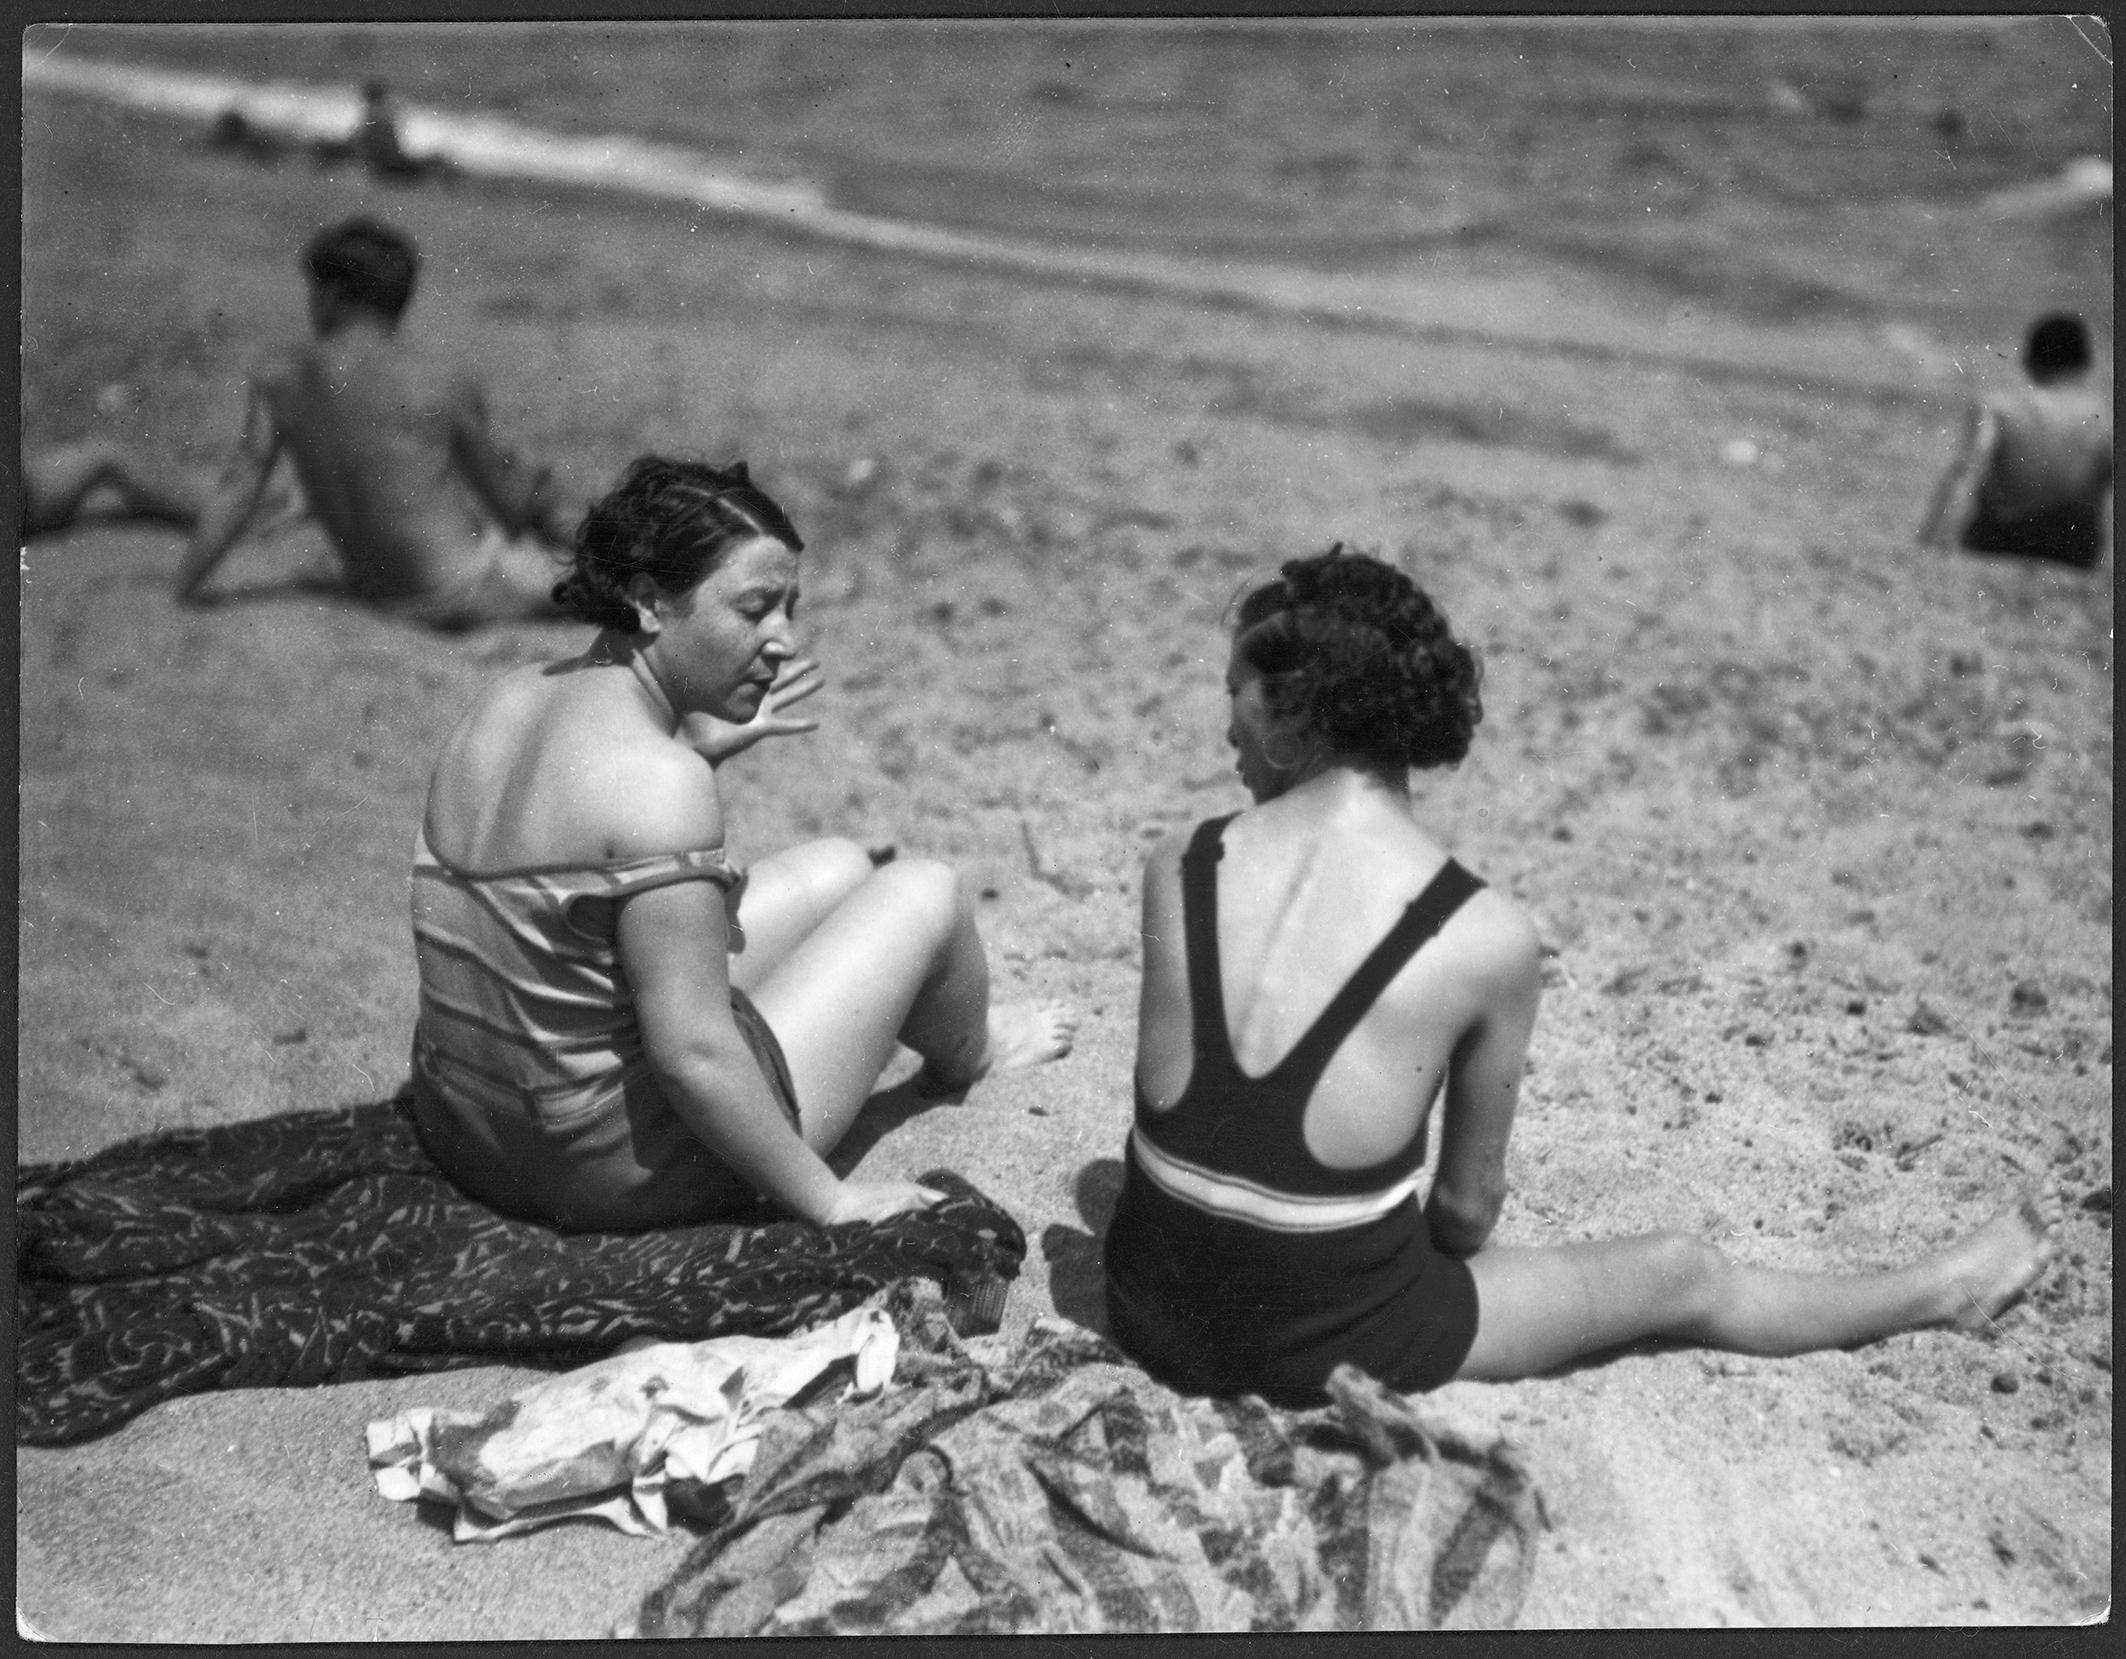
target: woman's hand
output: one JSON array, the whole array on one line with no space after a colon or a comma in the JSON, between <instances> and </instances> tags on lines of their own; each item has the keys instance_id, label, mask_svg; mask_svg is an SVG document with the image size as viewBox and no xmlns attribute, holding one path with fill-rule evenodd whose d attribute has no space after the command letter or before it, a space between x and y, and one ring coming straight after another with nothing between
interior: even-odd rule
<instances>
[{"instance_id":1,"label":"woman's hand","mask_svg":"<svg viewBox=\"0 0 2126 1659\"><path fill-rule=\"evenodd\" d=\"M816 660L802 659L787 663L749 721L735 724L703 713L689 714L680 721L677 736L714 767L765 738L805 734L817 729L818 721L785 715L782 711L812 695L823 683Z\"/></svg>"},{"instance_id":2,"label":"woman's hand","mask_svg":"<svg viewBox=\"0 0 2126 1659\"><path fill-rule=\"evenodd\" d=\"M926 1209L943 1200L944 1193L910 1182L858 1182L844 1180L833 1205L820 1224L829 1226L852 1222L882 1221L897 1215Z\"/></svg>"}]
</instances>

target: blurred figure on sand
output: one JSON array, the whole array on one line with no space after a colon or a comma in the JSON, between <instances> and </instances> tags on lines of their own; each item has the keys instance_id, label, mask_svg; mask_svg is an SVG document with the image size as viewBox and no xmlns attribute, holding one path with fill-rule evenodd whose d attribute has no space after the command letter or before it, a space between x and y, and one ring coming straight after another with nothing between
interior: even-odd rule
<instances>
[{"instance_id":1,"label":"blurred figure on sand","mask_svg":"<svg viewBox=\"0 0 2126 1659\"><path fill-rule=\"evenodd\" d=\"M1508 1150L1542 985L1539 934L1518 904L1468 871L1421 823L1414 776L1462 760L1481 717L1479 664L1429 597L1394 566L1335 549L1293 562L1241 602L1226 677L1230 741L1252 806L1170 835L1145 866L1135 1116L1105 1258L1110 1327L1122 1348L1181 1391L1316 1405L1335 1366L1351 1362L1400 1392L1426 1391L1453 1379L1515 1380L1648 1340L1772 1356L1856 1346L1929 1324L1985 1332L2047 1266L2060 1202L2048 1189L2024 1193L1978 1230L1892 1270L1849 1274L1790 1273L1738 1262L1697 1232L1675 1231L1547 1244L1498 1244L1492 1235L1507 1194ZM1422 1182L1434 1102L1441 1108L1433 1176Z\"/></svg>"},{"instance_id":2,"label":"blurred figure on sand","mask_svg":"<svg viewBox=\"0 0 2126 1659\"><path fill-rule=\"evenodd\" d=\"M388 183L452 177L458 169L446 155L413 155L403 143L399 110L388 84L373 77L362 85L362 106L355 126L347 137L311 141L304 146L314 161L326 166L351 159L360 162L373 177ZM210 146L269 164L277 163L298 141L233 106L220 111L207 132Z\"/></svg>"},{"instance_id":3,"label":"blurred figure on sand","mask_svg":"<svg viewBox=\"0 0 2126 1659\"><path fill-rule=\"evenodd\" d=\"M24 542L86 524L133 524L189 533L196 526L210 492L209 486L108 439L88 438L23 450L19 527ZM308 517L298 489L286 487L268 493L251 533L261 535Z\"/></svg>"},{"instance_id":4,"label":"blurred figure on sand","mask_svg":"<svg viewBox=\"0 0 2126 1659\"><path fill-rule=\"evenodd\" d=\"M200 515L206 493L189 479L162 468L110 441L87 439L35 449L25 448L22 455L20 529L23 539L52 534L88 520L139 523L190 532Z\"/></svg>"},{"instance_id":5,"label":"blurred figure on sand","mask_svg":"<svg viewBox=\"0 0 2126 1659\"><path fill-rule=\"evenodd\" d=\"M371 77L362 87L363 106L359 121L347 145L348 152L374 176L387 181L410 181L430 177L447 177L455 170L446 157L410 154L403 144L398 104L386 82Z\"/></svg>"},{"instance_id":6,"label":"blurred figure on sand","mask_svg":"<svg viewBox=\"0 0 2126 1659\"><path fill-rule=\"evenodd\" d=\"M485 395L476 375L448 366L403 339L398 323L413 294L419 259L410 239L389 226L358 217L319 232L305 251L313 339L272 353L251 376L239 447L199 514L177 585L180 599L202 602L207 580L257 511L278 460L287 454L310 507L334 543L348 592L390 614L438 629L464 629L491 622L564 615L552 594L563 568L551 553L517 539L528 535L554 549L566 549L579 510L544 467L531 466L498 445L490 433Z\"/></svg>"},{"instance_id":7,"label":"blurred figure on sand","mask_svg":"<svg viewBox=\"0 0 2126 1659\"><path fill-rule=\"evenodd\" d=\"M2113 444L2109 387L2096 375L2089 331L2079 316L2051 313L2031 326L2022 357L2028 383L1979 401L1967 414L1957 456L1936 489L1919 536L1922 545L2039 558L2092 568L2101 562L2111 543Z\"/></svg>"},{"instance_id":8,"label":"blurred figure on sand","mask_svg":"<svg viewBox=\"0 0 2126 1659\"><path fill-rule=\"evenodd\" d=\"M819 1226L927 1209L941 1195L912 1182L840 1177L825 1157L846 1136L900 1043L920 1054L932 1092L960 1092L990 1073L1055 1060L1071 1048L1077 1016L1058 1004L992 1003L986 954L966 887L945 864L903 857L881 866L848 839L813 840L736 867L728 858L721 761L762 739L812 730L783 711L818 685L795 643L802 542L784 510L737 466L646 455L585 516L561 599L598 633L576 657L518 668L488 689L442 747L415 850L412 914L421 992L411 1067L414 1111L426 1147L461 1189L507 1212L565 1229L633 1231L728 1218L763 1198Z\"/></svg>"}]
</instances>

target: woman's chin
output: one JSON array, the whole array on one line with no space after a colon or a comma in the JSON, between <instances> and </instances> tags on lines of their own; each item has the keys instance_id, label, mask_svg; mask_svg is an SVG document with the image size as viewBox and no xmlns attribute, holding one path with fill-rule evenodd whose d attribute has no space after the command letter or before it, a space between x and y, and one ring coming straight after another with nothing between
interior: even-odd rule
<instances>
[{"instance_id":1,"label":"woman's chin","mask_svg":"<svg viewBox=\"0 0 2126 1659\"><path fill-rule=\"evenodd\" d=\"M765 689L746 684L715 700L703 712L719 720L736 725L745 725L757 717L766 694Z\"/></svg>"}]
</instances>

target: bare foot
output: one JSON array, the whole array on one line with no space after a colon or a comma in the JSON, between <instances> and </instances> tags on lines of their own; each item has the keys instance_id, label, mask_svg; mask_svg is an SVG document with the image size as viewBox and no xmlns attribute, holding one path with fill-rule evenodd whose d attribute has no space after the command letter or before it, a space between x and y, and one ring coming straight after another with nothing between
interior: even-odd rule
<instances>
[{"instance_id":1,"label":"bare foot","mask_svg":"<svg viewBox=\"0 0 2126 1659\"><path fill-rule=\"evenodd\" d=\"M992 1006L989 1011L986 1036L982 1050L966 1069L941 1067L935 1059L928 1061L914 1083L919 1094L932 1095L956 1093L993 1072L1020 1069L1057 1059L1071 1052L1079 1015L1065 1004L1017 1002Z\"/></svg>"},{"instance_id":2,"label":"bare foot","mask_svg":"<svg viewBox=\"0 0 2126 1659\"><path fill-rule=\"evenodd\" d=\"M1983 1332L2041 1275L2055 1252L2052 1230L2062 1218L2062 1205L2056 1191L2026 1191L2015 1206L2005 1210L1947 1252L1945 1267L1949 1276L1949 1300L1945 1323L1969 1333Z\"/></svg>"}]
</instances>

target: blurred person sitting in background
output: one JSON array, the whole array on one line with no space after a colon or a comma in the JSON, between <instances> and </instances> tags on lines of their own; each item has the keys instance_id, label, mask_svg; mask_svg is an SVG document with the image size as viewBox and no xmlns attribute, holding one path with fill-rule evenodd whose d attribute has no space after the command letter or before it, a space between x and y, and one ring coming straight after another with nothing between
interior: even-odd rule
<instances>
[{"instance_id":1,"label":"blurred person sitting in background","mask_svg":"<svg viewBox=\"0 0 2126 1659\"><path fill-rule=\"evenodd\" d=\"M19 522L22 538L53 534L88 519L149 524L190 532L201 514L205 492L186 477L156 466L114 442L95 438L23 450Z\"/></svg>"},{"instance_id":2,"label":"blurred person sitting in background","mask_svg":"<svg viewBox=\"0 0 2126 1659\"><path fill-rule=\"evenodd\" d=\"M137 524L190 532L198 523L209 489L185 473L159 464L111 439L87 438L23 449L18 524L23 540L57 533L84 523ZM290 489L269 496L270 518L257 528L271 530L306 514L297 491Z\"/></svg>"},{"instance_id":3,"label":"blurred person sitting in background","mask_svg":"<svg viewBox=\"0 0 2126 1659\"><path fill-rule=\"evenodd\" d=\"M272 353L250 378L239 448L199 513L177 584L179 597L193 603L259 507L276 464L286 452L311 510L333 541L348 592L392 615L440 629L463 629L490 622L564 615L551 590L564 571L554 555L518 540L527 534L555 549L566 549L579 509L556 484L549 469L528 465L498 445L490 433L485 395L478 378L403 340L398 323L413 294L419 259L411 240L389 226L359 217L319 232L304 252L314 339Z\"/></svg>"},{"instance_id":4,"label":"blurred person sitting in background","mask_svg":"<svg viewBox=\"0 0 2126 1659\"><path fill-rule=\"evenodd\" d=\"M361 109L349 135L310 141L306 144L234 105L219 111L208 130L208 142L213 148L239 153L257 161L274 165L301 143L313 161L328 167L347 160L359 161L375 178L388 183L417 181L429 177L451 178L459 169L446 155L409 153L402 138L398 105L387 83L373 77L362 84Z\"/></svg>"},{"instance_id":5,"label":"blurred person sitting in background","mask_svg":"<svg viewBox=\"0 0 2126 1659\"><path fill-rule=\"evenodd\" d=\"M2108 390L2095 375L2089 330L2078 316L2051 313L2031 326L2022 357L2029 383L1976 402L1966 417L1958 454L1937 488L1920 533L1921 545L2048 559L2090 568L2100 563L2111 543L2112 423Z\"/></svg>"},{"instance_id":6,"label":"blurred person sitting in background","mask_svg":"<svg viewBox=\"0 0 2126 1659\"><path fill-rule=\"evenodd\" d=\"M327 162L350 157L363 165L371 175L386 182L410 182L430 177L449 178L457 169L446 156L410 153L404 145L398 104L387 83L373 77L362 84L362 110L349 139L316 145L313 152L318 159Z\"/></svg>"}]
</instances>

